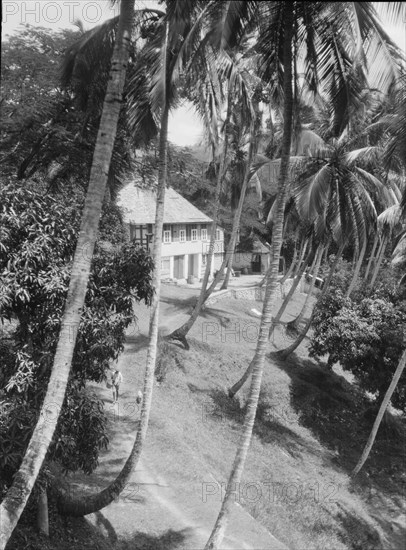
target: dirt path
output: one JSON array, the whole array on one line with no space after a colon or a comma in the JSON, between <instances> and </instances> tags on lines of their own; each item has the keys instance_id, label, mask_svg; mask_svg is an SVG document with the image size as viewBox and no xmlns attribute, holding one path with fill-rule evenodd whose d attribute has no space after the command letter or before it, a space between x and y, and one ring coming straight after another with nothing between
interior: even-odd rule
<instances>
[{"instance_id":1,"label":"dirt path","mask_svg":"<svg viewBox=\"0 0 406 550\"><path fill-rule=\"evenodd\" d=\"M221 486L208 466L196 456L196 452L182 443L182 427L170 419L170 410L163 430L172 444L167 450L158 445L153 436L154 430L162 428L162 412L153 403L146 445L136 470L119 499L98 513L87 516L88 521L99 528L110 541L114 550L198 550L204 548L220 509L221 497L208 499L202 492L202 479L210 491ZM109 420L110 448L101 458L98 471L90 476L74 476L78 488L86 485L93 490L103 488L119 473L132 446L139 418L138 406L134 402L134 396L141 387L146 355L148 316L147 308L138 307L139 326L130 332L124 353L120 357L119 366L124 378L120 402L114 406L110 391L102 387L95 388L105 401ZM286 550L286 546L277 540L236 502L233 509L222 548L230 550ZM196 289L177 289L164 286L161 307L161 327L169 330L185 319L197 293ZM184 462L186 455L190 469L195 471L194 479L185 478L180 464ZM159 401L159 395L164 389L157 386L154 390L154 401Z\"/></svg>"}]
</instances>

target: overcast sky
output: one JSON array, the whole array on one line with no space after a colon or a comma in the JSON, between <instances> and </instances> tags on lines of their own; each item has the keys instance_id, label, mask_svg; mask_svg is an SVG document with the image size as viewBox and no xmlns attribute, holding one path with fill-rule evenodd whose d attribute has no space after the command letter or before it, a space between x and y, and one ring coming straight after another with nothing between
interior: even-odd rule
<instances>
[{"instance_id":1,"label":"overcast sky","mask_svg":"<svg viewBox=\"0 0 406 550\"><path fill-rule=\"evenodd\" d=\"M74 22L78 20L82 21L85 29L89 29L118 14L119 3L112 7L110 0L60 0L56 1L40 0L2 0L2 40L19 30L21 24L54 28L75 28ZM169 135L170 140L179 145L194 145L202 140L202 129L200 121L196 114L190 108L183 106L170 118ZM393 40L406 52L406 17L395 25L386 23L385 28ZM137 8L148 7L160 7L155 0L136 0L135 4Z\"/></svg>"}]
</instances>

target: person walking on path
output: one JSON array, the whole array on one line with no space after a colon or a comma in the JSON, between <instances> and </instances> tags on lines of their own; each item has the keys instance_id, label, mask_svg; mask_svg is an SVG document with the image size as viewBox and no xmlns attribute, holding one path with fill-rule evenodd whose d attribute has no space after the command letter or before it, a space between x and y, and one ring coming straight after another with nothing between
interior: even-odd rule
<instances>
[{"instance_id":1,"label":"person walking on path","mask_svg":"<svg viewBox=\"0 0 406 550\"><path fill-rule=\"evenodd\" d=\"M112 373L111 375L111 379L113 395L113 401L114 403L118 402L120 384L122 383L123 379L121 372L116 368Z\"/></svg>"}]
</instances>

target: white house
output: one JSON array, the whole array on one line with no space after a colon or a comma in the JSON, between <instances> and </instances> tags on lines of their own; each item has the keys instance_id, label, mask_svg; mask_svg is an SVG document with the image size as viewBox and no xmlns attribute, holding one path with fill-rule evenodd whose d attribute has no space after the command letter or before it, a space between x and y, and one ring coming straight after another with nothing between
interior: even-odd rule
<instances>
[{"instance_id":1,"label":"white house","mask_svg":"<svg viewBox=\"0 0 406 550\"><path fill-rule=\"evenodd\" d=\"M162 239L162 248L161 275L162 279L186 279L193 276L200 280L204 275L209 248L212 219L200 211L172 188L167 188L165 193L164 214L164 223ZM151 248L154 232L156 204L156 194L153 190L136 187L132 181L119 194L118 205L122 208L123 218L129 239L134 239L142 245ZM224 254L224 231L217 227L214 255L211 274L220 267Z\"/></svg>"}]
</instances>

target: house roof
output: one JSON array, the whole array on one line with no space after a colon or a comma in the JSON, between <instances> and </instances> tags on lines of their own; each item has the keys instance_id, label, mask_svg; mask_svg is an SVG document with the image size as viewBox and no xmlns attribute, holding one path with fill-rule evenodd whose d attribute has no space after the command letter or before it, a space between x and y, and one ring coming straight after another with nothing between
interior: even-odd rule
<instances>
[{"instance_id":1,"label":"house roof","mask_svg":"<svg viewBox=\"0 0 406 550\"><path fill-rule=\"evenodd\" d=\"M118 203L122 210L124 222L138 225L151 224L155 224L156 198L156 191L137 187L135 182L131 182L119 192ZM173 223L208 223L213 220L196 208L192 204L173 189L168 187L165 194L164 211L164 223L168 224Z\"/></svg>"}]
</instances>

